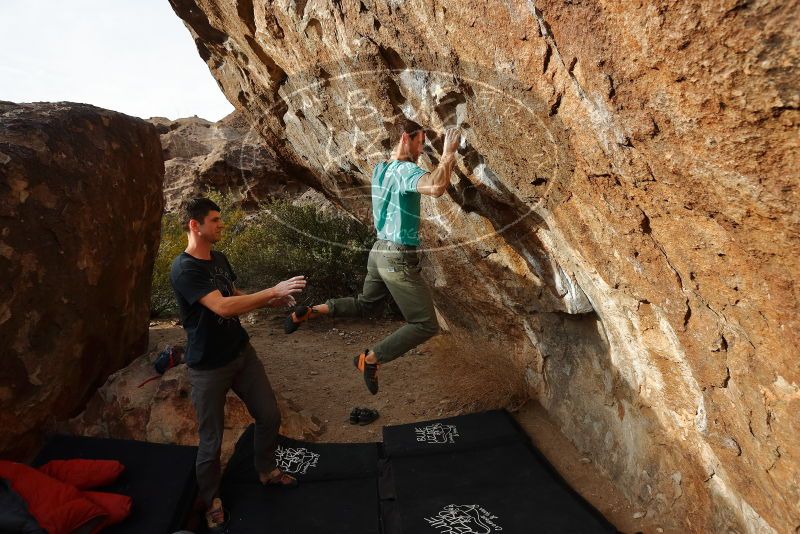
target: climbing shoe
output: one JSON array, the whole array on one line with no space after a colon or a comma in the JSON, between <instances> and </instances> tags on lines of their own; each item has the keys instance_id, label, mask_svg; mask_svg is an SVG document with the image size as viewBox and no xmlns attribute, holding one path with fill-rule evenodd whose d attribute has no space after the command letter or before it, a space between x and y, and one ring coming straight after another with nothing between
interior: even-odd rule
<instances>
[{"instance_id":1,"label":"climbing shoe","mask_svg":"<svg viewBox=\"0 0 800 534\"><path fill-rule=\"evenodd\" d=\"M365 349L364 352L354 358L354 365L358 370L362 372L367 389L374 395L378 393L378 369L381 364L371 364L366 362L366 358L369 353L369 349Z\"/></svg>"},{"instance_id":2,"label":"climbing shoe","mask_svg":"<svg viewBox=\"0 0 800 534\"><path fill-rule=\"evenodd\" d=\"M375 421L379 416L378 411L367 408L353 408L350 415L350 424L356 425L356 424L364 426L369 424Z\"/></svg>"},{"instance_id":3,"label":"climbing shoe","mask_svg":"<svg viewBox=\"0 0 800 534\"><path fill-rule=\"evenodd\" d=\"M363 426L371 423L375 421L379 416L378 411L367 408L362 408L359 414L359 419L358 424Z\"/></svg>"},{"instance_id":4,"label":"climbing shoe","mask_svg":"<svg viewBox=\"0 0 800 534\"><path fill-rule=\"evenodd\" d=\"M350 414L349 419L350 424L355 425L359 423L359 416L361 409L362 408L355 407L351 410Z\"/></svg>"},{"instance_id":5,"label":"climbing shoe","mask_svg":"<svg viewBox=\"0 0 800 534\"><path fill-rule=\"evenodd\" d=\"M284 329L286 334L290 334L297 330L302 322L304 322L319 315L312 307L301 305L296 307L294 311L284 320Z\"/></svg>"}]
</instances>

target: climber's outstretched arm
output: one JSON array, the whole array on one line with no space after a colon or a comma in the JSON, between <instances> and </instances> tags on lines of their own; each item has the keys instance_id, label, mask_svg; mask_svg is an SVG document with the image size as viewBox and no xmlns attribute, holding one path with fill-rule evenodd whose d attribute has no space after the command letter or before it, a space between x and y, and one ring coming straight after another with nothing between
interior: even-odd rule
<instances>
[{"instance_id":1,"label":"climber's outstretched arm","mask_svg":"<svg viewBox=\"0 0 800 534\"><path fill-rule=\"evenodd\" d=\"M439 197L443 195L450 183L450 179L453 168L455 164L455 151L457 150L460 139L460 129L456 128L448 128L445 133L443 152L441 160L434 171L425 174L418 180L417 189L419 193L435 197Z\"/></svg>"}]
</instances>

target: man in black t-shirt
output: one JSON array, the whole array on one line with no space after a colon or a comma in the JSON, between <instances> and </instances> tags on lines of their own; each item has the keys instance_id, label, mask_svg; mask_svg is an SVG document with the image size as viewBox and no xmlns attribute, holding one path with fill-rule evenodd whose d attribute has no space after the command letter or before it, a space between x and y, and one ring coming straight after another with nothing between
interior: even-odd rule
<instances>
[{"instance_id":1,"label":"man in black t-shirt","mask_svg":"<svg viewBox=\"0 0 800 534\"><path fill-rule=\"evenodd\" d=\"M199 495L207 507L206 517L209 527L216 529L224 523L224 513L219 495L220 473L220 451L224 426L224 406L227 392L232 389L242 400L255 421L255 467L263 484L296 485L297 481L276 466L275 453L281 418L274 395L264 369L249 341L249 336L241 325L238 316L262 307L291 306L295 304L294 296L307 285L303 276L297 276L267 289L248 295L235 287L236 276L225 255L211 248L220 239L223 227L219 206L207 198L194 198L182 205L182 220L187 231L188 246L173 262L170 276L172 287L179 305L181 320L188 337L186 358L192 390L191 396L198 420L199 444L196 466Z\"/></svg>"}]
</instances>

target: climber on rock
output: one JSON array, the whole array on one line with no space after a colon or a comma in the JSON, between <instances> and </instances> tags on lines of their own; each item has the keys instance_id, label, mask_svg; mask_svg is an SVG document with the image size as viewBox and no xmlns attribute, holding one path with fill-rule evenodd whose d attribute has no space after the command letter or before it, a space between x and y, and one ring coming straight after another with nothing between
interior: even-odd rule
<instances>
[{"instance_id":1,"label":"climber on rock","mask_svg":"<svg viewBox=\"0 0 800 534\"><path fill-rule=\"evenodd\" d=\"M179 306L181 320L188 337L186 358L192 390L191 397L198 421L199 445L196 461L196 470L199 496L207 507L206 518L209 528L218 530L225 521L219 490L221 474L220 455L224 426L224 410L227 391L232 390L244 403L255 422L255 468L262 484L292 486L297 484L296 479L277 468L275 454L281 417L275 397L263 366L250 343L248 335L237 317L261 307L295 306L294 295L302 291L306 284L304 277L298 276L252 294L246 294L234 286L236 276L225 255L211 248L219 240L224 227L218 205L205 197L188 200L181 208L182 221L188 234L188 246L172 263L170 279Z\"/></svg>"},{"instance_id":2,"label":"climber on rock","mask_svg":"<svg viewBox=\"0 0 800 534\"><path fill-rule=\"evenodd\" d=\"M369 254L366 276L361 294L356 298L336 298L315 306L298 306L285 320L285 333L293 333L304 321L324 315L335 317L366 317L376 312L390 294L394 298L407 324L355 357L354 365L362 374L368 390L374 395L378 392L378 370L380 365L389 362L434 336L439 330L431 293L420 273L419 239L420 205L421 194L440 198L450 184L450 178L461 133L456 127L445 131L442 156L435 170L429 173L415 164L423 149L425 133L422 127L409 119L398 126L394 132L396 144L390 160L377 163L373 170L371 187L373 219L378 238Z\"/></svg>"}]
</instances>

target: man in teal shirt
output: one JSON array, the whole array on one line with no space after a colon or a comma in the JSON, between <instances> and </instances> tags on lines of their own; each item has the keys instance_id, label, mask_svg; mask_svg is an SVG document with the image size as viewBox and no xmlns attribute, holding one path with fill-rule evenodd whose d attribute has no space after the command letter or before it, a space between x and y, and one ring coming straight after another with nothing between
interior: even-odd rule
<instances>
[{"instance_id":1,"label":"man in teal shirt","mask_svg":"<svg viewBox=\"0 0 800 534\"><path fill-rule=\"evenodd\" d=\"M421 194L440 197L448 187L460 136L458 129L448 129L445 133L442 157L436 169L429 173L415 164L423 149L425 134L421 126L413 121L405 121L401 128L399 138L390 160L378 163L373 170L371 190L373 218L378 238L370 251L363 289L358 297L332 299L323 304L309 307L300 305L285 321L286 333L294 332L302 322L322 315L360 317L372 315L391 293L407 323L396 331L354 358L354 365L362 373L368 389L374 395L378 390L378 367L400 356L438 333L439 329L430 290L420 274L419 239L420 205Z\"/></svg>"}]
</instances>

